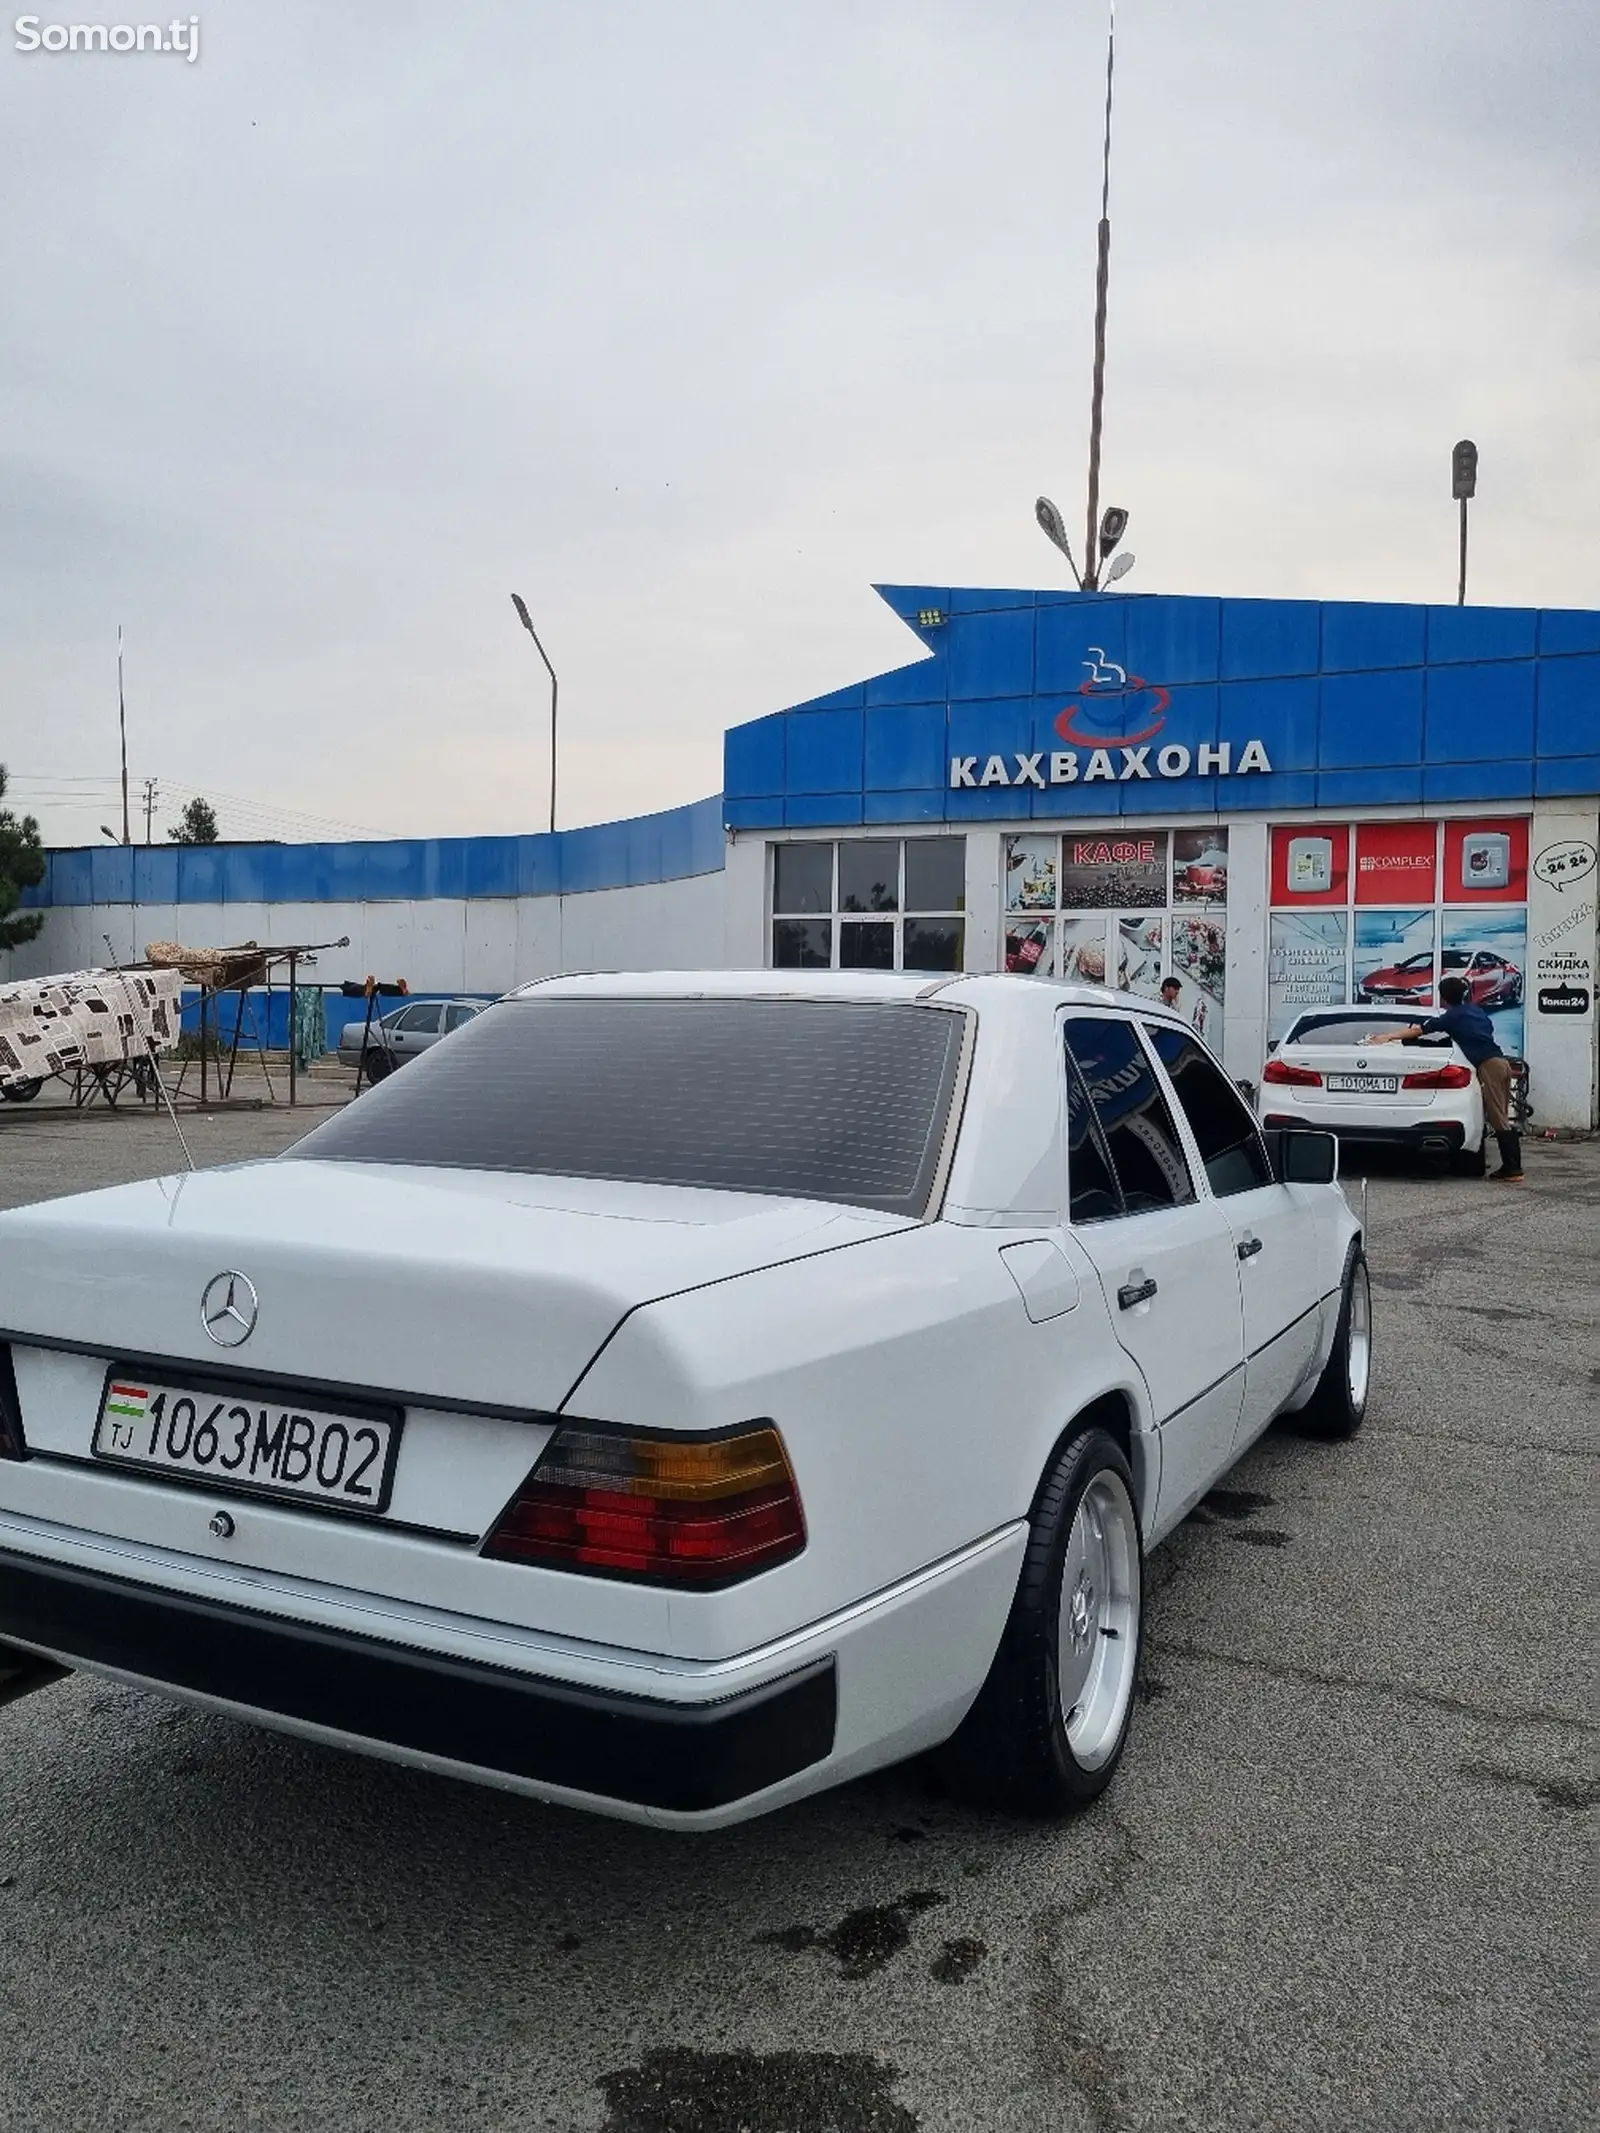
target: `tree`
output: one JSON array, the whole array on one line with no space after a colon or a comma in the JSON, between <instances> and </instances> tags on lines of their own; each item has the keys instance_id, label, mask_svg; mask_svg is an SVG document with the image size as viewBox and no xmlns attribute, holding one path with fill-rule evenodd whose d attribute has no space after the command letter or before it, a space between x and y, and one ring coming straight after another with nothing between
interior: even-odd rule
<instances>
[{"instance_id":1,"label":"tree","mask_svg":"<svg viewBox=\"0 0 1600 2133\"><path fill-rule=\"evenodd\" d=\"M169 841L187 845L212 844L218 841L218 828L215 812L205 799L197 795L188 801L181 812L178 826L167 831Z\"/></svg>"},{"instance_id":2,"label":"tree","mask_svg":"<svg viewBox=\"0 0 1600 2133\"><path fill-rule=\"evenodd\" d=\"M0 805L0 950L11 949L35 938L43 924L43 913L30 913L17 918L12 916L23 888L37 885L44 877L46 863L36 819L30 815L19 816ZM4 799L7 783L6 767L0 764L0 800Z\"/></svg>"}]
</instances>

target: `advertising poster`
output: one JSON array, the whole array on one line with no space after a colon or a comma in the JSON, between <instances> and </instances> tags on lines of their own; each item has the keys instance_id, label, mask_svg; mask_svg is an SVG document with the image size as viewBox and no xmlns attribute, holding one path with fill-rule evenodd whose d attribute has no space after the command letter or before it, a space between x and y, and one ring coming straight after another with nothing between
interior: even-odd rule
<instances>
[{"instance_id":1,"label":"advertising poster","mask_svg":"<svg viewBox=\"0 0 1600 2133\"><path fill-rule=\"evenodd\" d=\"M1432 1005L1434 998L1434 914L1432 908L1394 911L1360 909L1354 919L1353 996L1359 1002Z\"/></svg>"},{"instance_id":2,"label":"advertising poster","mask_svg":"<svg viewBox=\"0 0 1600 2133\"><path fill-rule=\"evenodd\" d=\"M1154 1000L1159 999L1161 982L1164 975L1166 918L1160 913L1121 918L1118 923L1118 988Z\"/></svg>"},{"instance_id":3,"label":"advertising poster","mask_svg":"<svg viewBox=\"0 0 1600 2133\"><path fill-rule=\"evenodd\" d=\"M1272 830L1270 867L1271 903L1296 908L1323 905L1344 905L1348 899L1348 873L1350 832L1347 826L1282 825Z\"/></svg>"},{"instance_id":4,"label":"advertising poster","mask_svg":"<svg viewBox=\"0 0 1600 2133\"><path fill-rule=\"evenodd\" d=\"M1167 903L1168 832L1160 831L1135 834L1120 832L1068 833L1062 838L1061 907L1068 910L1114 909L1137 910L1165 910Z\"/></svg>"},{"instance_id":5,"label":"advertising poster","mask_svg":"<svg viewBox=\"0 0 1600 2133\"><path fill-rule=\"evenodd\" d=\"M1535 854L1531 866L1529 967L1533 1009L1540 1017L1557 1017L1570 1026L1584 1025L1593 1019L1595 995L1597 850L1593 842L1578 833L1549 842Z\"/></svg>"},{"instance_id":6,"label":"advertising poster","mask_svg":"<svg viewBox=\"0 0 1600 2133\"><path fill-rule=\"evenodd\" d=\"M1524 818L1445 823L1441 900L1448 904L1475 902L1523 903L1528 898L1528 823Z\"/></svg>"},{"instance_id":7,"label":"advertising poster","mask_svg":"<svg viewBox=\"0 0 1600 2133\"><path fill-rule=\"evenodd\" d=\"M1437 825L1431 822L1399 823L1361 823L1356 830L1356 862L1354 900L1358 905L1433 904L1435 896Z\"/></svg>"},{"instance_id":8,"label":"advertising poster","mask_svg":"<svg viewBox=\"0 0 1600 2133\"><path fill-rule=\"evenodd\" d=\"M1004 968L1007 973L1026 975L1051 976L1056 974L1053 942L1054 921L1048 917L1029 920L1024 917L1008 921L1005 933Z\"/></svg>"},{"instance_id":9,"label":"advertising poster","mask_svg":"<svg viewBox=\"0 0 1600 2133\"><path fill-rule=\"evenodd\" d=\"M1060 840L1056 835L1027 834L1007 837L1005 847L1005 897L1007 910L1055 910L1057 902L1057 864Z\"/></svg>"},{"instance_id":10,"label":"advertising poster","mask_svg":"<svg viewBox=\"0 0 1600 2133\"><path fill-rule=\"evenodd\" d=\"M1490 1015L1499 1047L1510 1056L1520 1056L1523 1048L1527 925L1524 907L1446 909L1442 916L1440 963L1441 976L1457 976L1466 983L1470 999Z\"/></svg>"},{"instance_id":11,"label":"advertising poster","mask_svg":"<svg viewBox=\"0 0 1600 2133\"><path fill-rule=\"evenodd\" d=\"M1271 917L1268 971L1269 1038L1280 1040L1297 1014L1308 1008L1346 1003L1348 970L1347 913L1340 911L1274 912Z\"/></svg>"},{"instance_id":12,"label":"advertising poster","mask_svg":"<svg viewBox=\"0 0 1600 2133\"><path fill-rule=\"evenodd\" d=\"M1212 1049L1220 1053L1223 1037L1223 1006L1225 995L1225 921L1175 913L1172 922L1170 969L1181 985L1177 1008Z\"/></svg>"},{"instance_id":13,"label":"advertising poster","mask_svg":"<svg viewBox=\"0 0 1600 2133\"><path fill-rule=\"evenodd\" d=\"M1173 833L1173 901L1175 905L1190 904L1224 907L1227 901L1228 833L1227 827L1206 827L1196 830L1180 830Z\"/></svg>"},{"instance_id":14,"label":"advertising poster","mask_svg":"<svg viewBox=\"0 0 1600 2133\"><path fill-rule=\"evenodd\" d=\"M1103 985L1107 982L1106 938L1107 922L1101 914L1063 917L1058 923L1059 937L1059 975L1070 982Z\"/></svg>"}]
</instances>

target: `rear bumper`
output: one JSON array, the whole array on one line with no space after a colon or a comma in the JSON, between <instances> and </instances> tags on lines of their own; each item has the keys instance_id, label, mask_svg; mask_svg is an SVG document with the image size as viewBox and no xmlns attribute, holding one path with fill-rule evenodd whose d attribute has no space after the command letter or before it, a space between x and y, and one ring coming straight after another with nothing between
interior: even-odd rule
<instances>
[{"instance_id":1,"label":"rear bumper","mask_svg":"<svg viewBox=\"0 0 1600 2133\"><path fill-rule=\"evenodd\" d=\"M835 1663L828 1655L780 1679L707 1703L673 1702L571 1684L415 1650L0 1549L0 1651L8 1639L28 1650L370 1746L510 1780L691 1817L726 1808L827 1760L834 1748L838 1701Z\"/></svg>"},{"instance_id":2,"label":"rear bumper","mask_svg":"<svg viewBox=\"0 0 1600 2133\"><path fill-rule=\"evenodd\" d=\"M1404 1126L1369 1124L1362 1121L1303 1112L1268 1112L1263 1114L1261 1122L1265 1128L1333 1131L1340 1139L1400 1147L1443 1146L1458 1152L1466 1146L1466 1127L1462 1119L1432 1116Z\"/></svg>"}]
</instances>

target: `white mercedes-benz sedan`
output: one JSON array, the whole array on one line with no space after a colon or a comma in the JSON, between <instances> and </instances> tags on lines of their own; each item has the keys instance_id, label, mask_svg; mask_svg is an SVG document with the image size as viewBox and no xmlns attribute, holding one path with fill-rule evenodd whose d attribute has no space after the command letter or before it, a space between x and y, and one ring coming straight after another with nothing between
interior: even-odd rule
<instances>
[{"instance_id":1,"label":"white mercedes-benz sedan","mask_svg":"<svg viewBox=\"0 0 1600 2133\"><path fill-rule=\"evenodd\" d=\"M1037 979L744 972L557 979L511 995L274 1159L124 1186L0 1214L0 1690L77 1667L332 1744L602 1812L686 1828L729 1824L914 1753L939 1747L958 1786L1031 1811L1061 1811L1100 1792L1125 1748L1140 1655L1143 1558L1285 1409L1336 1436L1358 1428L1367 1402L1371 1309L1359 1230L1335 1182L1336 1143L1322 1132L1264 1134L1192 1030L1142 999Z\"/></svg>"}]
</instances>

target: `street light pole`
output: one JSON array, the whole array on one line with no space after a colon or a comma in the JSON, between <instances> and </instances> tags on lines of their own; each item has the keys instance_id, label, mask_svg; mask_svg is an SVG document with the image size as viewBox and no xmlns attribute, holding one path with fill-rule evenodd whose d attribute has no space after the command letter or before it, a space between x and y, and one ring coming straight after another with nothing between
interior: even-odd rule
<instances>
[{"instance_id":1,"label":"street light pole","mask_svg":"<svg viewBox=\"0 0 1600 2133\"><path fill-rule=\"evenodd\" d=\"M1465 605L1467 568L1468 518L1468 501L1475 493L1478 454L1476 444L1470 439L1462 439L1454 446L1452 457L1452 494L1459 504L1459 548L1458 605Z\"/></svg>"},{"instance_id":2,"label":"street light pole","mask_svg":"<svg viewBox=\"0 0 1600 2133\"><path fill-rule=\"evenodd\" d=\"M125 702L123 679L123 630L119 623L117 656L119 705L119 726L121 757L122 834L121 842L124 846L131 844L126 737Z\"/></svg>"},{"instance_id":3,"label":"street light pole","mask_svg":"<svg viewBox=\"0 0 1600 2133\"><path fill-rule=\"evenodd\" d=\"M512 593L511 598L519 618L532 639L549 676L551 687L550 731L550 781L549 828L553 834L556 824L558 679L536 631L525 602L518 594Z\"/></svg>"},{"instance_id":4,"label":"street light pole","mask_svg":"<svg viewBox=\"0 0 1600 2133\"><path fill-rule=\"evenodd\" d=\"M1103 143L1101 217L1098 225L1096 295L1087 503L1086 560L1082 583L1083 590L1096 590L1099 582L1099 558L1097 546L1099 486L1110 246L1109 197L1109 161L1111 136L1115 6L1112 0L1108 29L1105 113Z\"/></svg>"}]
</instances>

